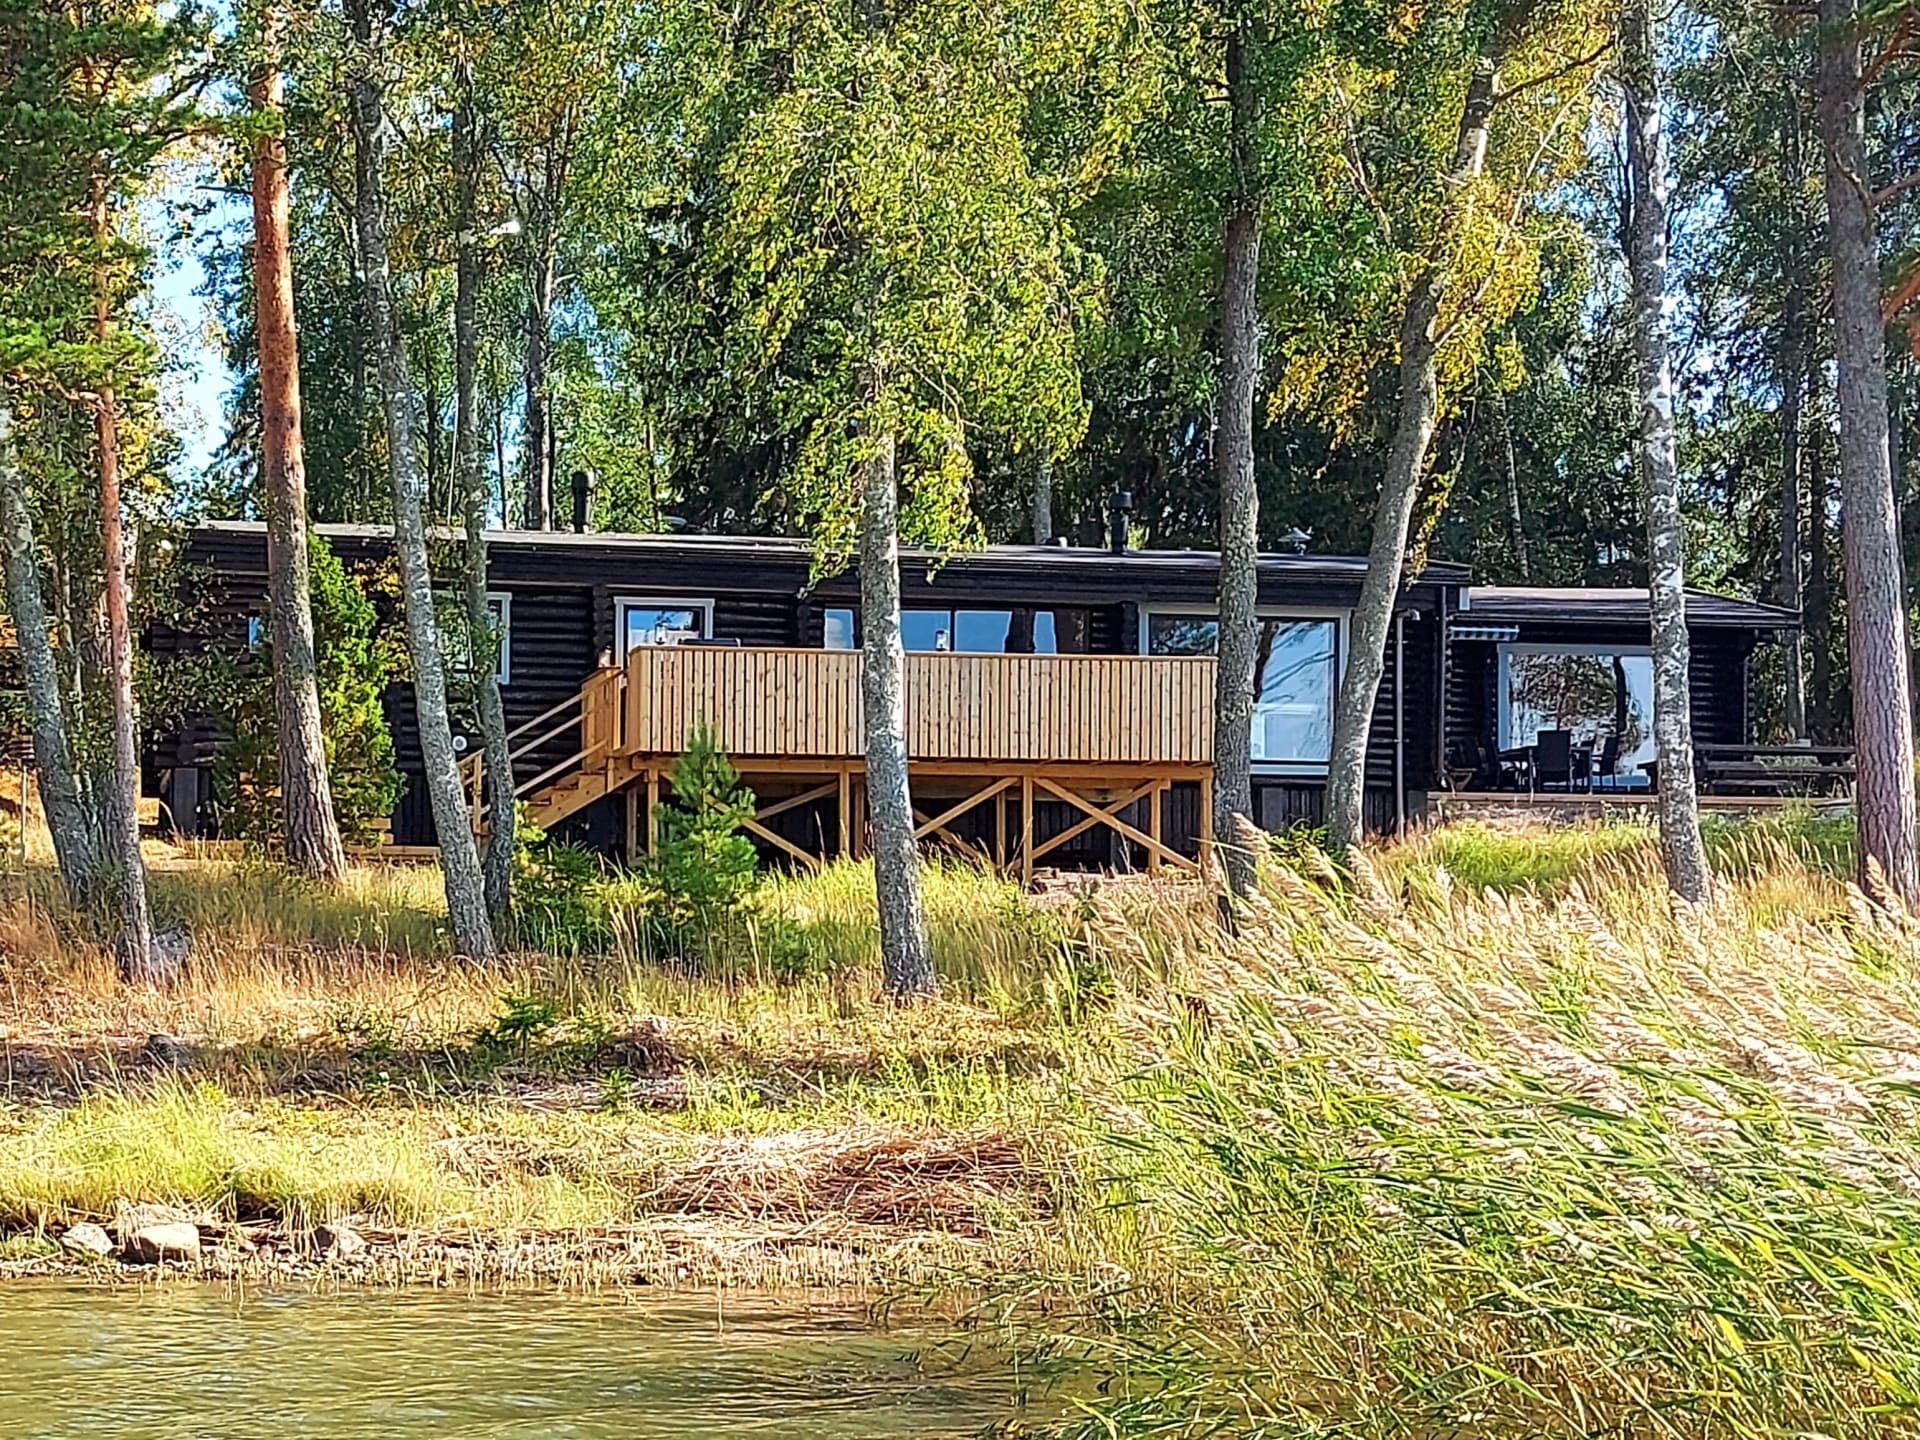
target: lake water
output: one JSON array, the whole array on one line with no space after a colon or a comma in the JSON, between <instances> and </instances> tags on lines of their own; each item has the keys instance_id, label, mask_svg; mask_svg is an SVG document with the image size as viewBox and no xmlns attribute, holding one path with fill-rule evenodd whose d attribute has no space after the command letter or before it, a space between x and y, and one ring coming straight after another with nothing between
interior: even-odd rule
<instances>
[{"instance_id":1,"label":"lake water","mask_svg":"<svg viewBox=\"0 0 1920 1440\"><path fill-rule=\"evenodd\" d=\"M15 1282L0 1289L0 1440L121 1436L150 1440L262 1440L280 1436L351 1440L415 1437L548 1437L552 1440L724 1440L749 1436L799 1440L885 1440L976 1435L1018 1413L1013 1377L979 1347L935 1326L876 1327L862 1310L737 1296L632 1300L605 1294L457 1294L431 1290L245 1293L202 1285L100 1287Z\"/></svg>"}]
</instances>

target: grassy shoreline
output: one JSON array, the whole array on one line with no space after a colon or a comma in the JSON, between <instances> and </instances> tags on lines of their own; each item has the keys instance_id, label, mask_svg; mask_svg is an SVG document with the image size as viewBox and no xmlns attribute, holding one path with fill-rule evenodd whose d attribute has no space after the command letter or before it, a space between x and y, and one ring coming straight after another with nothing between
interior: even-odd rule
<instances>
[{"instance_id":1,"label":"grassy shoreline","mask_svg":"<svg viewBox=\"0 0 1920 1440\"><path fill-rule=\"evenodd\" d=\"M1197 887L1141 882L1032 905L986 875L944 868L932 880L945 986L936 1004L899 1011L880 1001L857 870L779 882L762 903L820 943L810 972L782 979L747 956L713 979L638 953L526 957L480 972L435 953L430 905L401 901L418 877L357 880L388 931L428 936L417 950L300 942L298 906L275 901L230 949L201 948L189 979L165 996L123 993L73 941L0 947L0 1273L33 1273L60 1225L142 1199L191 1208L211 1243L238 1232L261 1248L208 1267L399 1282L813 1285L981 1301L1011 1320L1028 1349L1076 1356L1111 1378L1086 1435L1287 1434L1901 1433L1920 1413L1920 950L1913 926L1869 909L1846 884L1847 838L1830 823L1795 817L1713 836L1722 885L1710 908L1677 914L1664 900L1647 831L1451 828L1364 858L1342 878L1309 854L1267 867L1262 896L1228 937ZM183 874L174 904L233 915L251 876ZM373 1243L353 1264L305 1255L310 1228L346 1217ZM27 902L0 893L0 936Z\"/></svg>"}]
</instances>

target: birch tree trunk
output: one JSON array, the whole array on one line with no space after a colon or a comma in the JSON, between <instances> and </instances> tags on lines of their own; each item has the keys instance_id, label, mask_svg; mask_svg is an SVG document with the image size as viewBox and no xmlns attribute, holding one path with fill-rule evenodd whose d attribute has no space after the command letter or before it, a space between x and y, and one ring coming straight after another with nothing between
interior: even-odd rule
<instances>
[{"instance_id":1,"label":"birch tree trunk","mask_svg":"<svg viewBox=\"0 0 1920 1440\"><path fill-rule=\"evenodd\" d=\"M1805 447L1803 437L1805 401L1809 393L1808 257L1794 216L1790 216L1782 261L1786 283L1779 364L1781 469L1778 514L1781 604L1798 611L1804 602L1802 497ZM1791 740L1802 742L1809 737L1803 631L1794 627L1782 636L1783 718ZM1796 189L1804 174L1802 91L1797 75L1785 98L1783 168Z\"/></svg>"},{"instance_id":2,"label":"birch tree trunk","mask_svg":"<svg viewBox=\"0 0 1920 1440\"><path fill-rule=\"evenodd\" d=\"M1031 502L1032 541L1037 546L1051 543L1054 533L1054 523L1052 509L1052 483L1051 460L1043 447L1036 455Z\"/></svg>"},{"instance_id":3,"label":"birch tree trunk","mask_svg":"<svg viewBox=\"0 0 1920 1440\"><path fill-rule=\"evenodd\" d=\"M1818 103L1825 155L1824 174L1833 275L1842 530L1857 777L1856 804L1862 884L1872 894L1890 893L1909 907L1920 903L1920 858L1916 857L1914 748L1900 532L1892 485L1884 334L1879 291L1880 275L1866 146L1859 29L1855 0L1819 0L1820 41Z\"/></svg>"},{"instance_id":4,"label":"birch tree trunk","mask_svg":"<svg viewBox=\"0 0 1920 1440\"><path fill-rule=\"evenodd\" d=\"M1327 807L1328 848L1341 857L1363 834L1366 760L1373 712L1381 681L1414 508L1437 419L1436 328L1440 306L1451 278L1445 251L1455 227L1450 216L1442 219L1439 239L1409 291L1401 327L1398 414L1378 502L1362 591L1350 622L1349 654L1337 701L1331 749ZM1455 206L1465 206L1484 165L1490 120L1496 97L1496 74L1492 64L1481 63L1470 82L1457 134L1456 153L1441 190Z\"/></svg>"},{"instance_id":5,"label":"birch tree trunk","mask_svg":"<svg viewBox=\"0 0 1920 1440\"><path fill-rule=\"evenodd\" d=\"M452 159L456 191L456 289L454 305L456 407L454 450L455 479L465 528L464 599L482 734L482 775L488 828L482 866L487 908L495 929L503 931L511 926L511 886L516 824L515 786L497 663L503 637L497 632L488 603L488 556L485 527L490 490L479 439L477 305L483 277L478 234L477 195L480 149L473 99L471 65L463 61L459 70L460 102L453 123Z\"/></svg>"},{"instance_id":6,"label":"birch tree trunk","mask_svg":"<svg viewBox=\"0 0 1920 1440\"><path fill-rule=\"evenodd\" d=\"M283 123L284 105L276 11L269 5L262 21L263 60L250 88L255 117L276 127L259 131L253 146L254 279L262 435L261 450L268 524L268 586L281 816L287 862L294 868L317 878L336 881L345 871L345 858L331 794L318 689L311 603L301 397L289 230L289 195Z\"/></svg>"},{"instance_id":7,"label":"birch tree trunk","mask_svg":"<svg viewBox=\"0 0 1920 1440\"><path fill-rule=\"evenodd\" d=\"M370 345L374 352L386 419L395 519L395 545L400 571L426 783L435 824L453 938L457 952L475 961L491 960L495 953L482 873L454 751L421 502L422 477L418 452L414 392L394 320L383 173L387 135L368 0L352 0L348 8L357 49L349 80L356 145L355 225L364 280Z\"/></svg>"},{"instance_id":8,"label":"birch tree trunk","mask_svg":"<svg viewBox=\"0 0 1920 1440\"><path fill-rule=\"evenodd\" d=\"M864 639L861 673L862 710L866 736L866 781L885 984L893 998L907 1002L933 993L935 978L922 904L920 862L915 832L904 727L904 654L901 630L897 487L894 434L889 426L878 435L863 476L859 571ZM884 378L877 370L870 382L873 401L883 400Z\"/></svg>"},{"instance_id":9,"label":"birch tree trunk","mask_svg":"<svg viewBox=\"0 0 1920 1440\"><path fill-rule=\"evenodd\" d=\"M1517 455L1507 398L1502 394L1498 400L1502 436L1504 444L1507 515L1510 543L1518 578L1523 582L1531 580L1530 558L1525 531L1523 506L1517 471Z\"/></svg>"},{"instance_id":10,"label":"birch tree trunk","mask_svg":"<svg viewBox=\"0 0 1920 1440\"><path fill-rule=\"evenodd\" d=\"M1239 21L1225 42L1234 195L1225 221L1220 323L1220 398L1214 445L1219 501L1219 560L1213 791L1214 837L1230 892L1244 897L1255 887L1255 855L1248 849L1245 829L1254 823L1251 765L1252 724L1256 699L1258 634L1258 499L1253 456L1254 411L1260 372L1258 294L1260 235L1260 182L1258 153L1259 95L1248 52L1252 42L1247 21Z\"/></svg>"},{"instance_id":11,"label":"birch tree trunk","mask_svg":"<svg viewBox=\"0 0 1920 1440\"><path fill-rule=\"evenodd\" d=\"M1631 0L1623 15L1621 74L1626 101L1632 205L1628 249L1639 401L1638 452L1648 539L1649 594L1654 682L1654 734L1659 770L1658 804L1662 854L1670 888L1680 899L1696 904L1706 900L1712 879L1701 834L1693 768L1689 637L1686 613L1683 522L1674 430L1670 351L1665 310L1667 271L1667 178L1653 22L1646 0Z\"/></svg>"},{"instance_id":12,"label":"birch tree trunk","mask_svg":"<svg viewBox=\"0 0 1920 1440\"><path fill-rule=\"evenodd\" d=\"M4 374L0 376L0 546L4 547L7 598L22 662L31 721L36 776L56 858L70 900L77 908L90 909L99 901L101 857L99 837L75 776L63 708L58 663L52 647L52 630L41 589L39 556L32 518L12 436L12 411Z\"/></svg>"}]
</instances>

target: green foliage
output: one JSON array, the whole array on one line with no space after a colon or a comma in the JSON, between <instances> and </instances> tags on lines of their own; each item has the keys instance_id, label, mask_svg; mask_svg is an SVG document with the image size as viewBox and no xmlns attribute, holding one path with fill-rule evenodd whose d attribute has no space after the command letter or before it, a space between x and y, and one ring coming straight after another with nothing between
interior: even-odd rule
<instances>
[{"instance_id":1,"label":"green foliage","mask_svg":"<svg viewBox=\"0 0 1920 1440\"><path fill-rule=\"evenodd\" d=\"M663 938L689 954L703 954L711 936L736 920L757 884L757 855L751 840L740 832L741 823L754 814L755 800L715 740L710 726L696 728L671 777L671 799L661 807L656 851L643 871L654 892L652 912Z\"/></svg>"},{"instance_id":2,"label":"green foliage","mask_svg":"<svg viewBox=\"0 0 1920 1440\"><path fill-rule=\"evenodd\" d=\"M384 628L360 578L350 572L319 536L310 539L311 571L310 600L314 626L316 670L328 767L336 815L343 837L352 842L371 843L399 800L402 782L394 763L394 746L381 698L401 670L402 652L397 638ZM262 616L258 651L226 661L213 702L230 735L216 761L213 777L223 833L267 845L279 833L277 723L273 694L269 619Z\"/></svg>"},{"instance_id":3,"label":"green foliage","mask_svg":"<svg viewBox=\"0 0 1920 1440\"><path fill-rule=\"evenodd\" d=\"M968 490L974 432L1003 436L1017 449L1063 450L1084 428L1075 329L1092 301L1093 264L1066 229L1057 178L1036 168L1027 122L1049 85L1068 81L1076 56L1125 23L1118 9L1034 4L983 14L975 4L831 10L796 3L745 19L694 6L678 16L678 95L715 189L695 287L722 347L756 384L778 388L768 422L793 448L780 483L795 513L813 518L824 567L848 553L858 505L854 477L882 434L899 441L906 532L942 544L974 537Z\"/></svg>"},{"instance_id":4,"label":"green foliage","mask_svg":"<svg viewBox=\"0 0 1920 1440\"><path fill-rule=\"evenodd\" d=\"M510 1062L536 1060L553 1069L563 1070L591 1063L605 1049L611 1031L606 1018L594 1009L571 1008L556 999L527 993L514 992L501 996L499 1013L475 1032L472 1042L473 1057L484 1067L491 1069Z\"/></svg>"}]
</instances>

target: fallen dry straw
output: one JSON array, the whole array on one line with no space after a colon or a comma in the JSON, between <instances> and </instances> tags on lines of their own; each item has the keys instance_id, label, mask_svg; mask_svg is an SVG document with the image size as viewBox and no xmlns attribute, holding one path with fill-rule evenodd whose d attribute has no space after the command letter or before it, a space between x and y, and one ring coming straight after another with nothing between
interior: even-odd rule
<instances>
[{"instance_id":1,"label":"fallen dry straw","mask_svg":"<svg viewBox=\"0 0 1920 1440\"><path fill-rule=\"evenodd\" d=\"M984 1236L1007 1217L1050 1212L1052 1201L1046 1161L998 1128L978 1127L954 1131L899 1127L875 1131L804 1129L727 1141L669 1179L655 1198L659 1208L766 1220L835 1216L860 1224L914 1226L956 1235Z\"/></svg>"}]
</instances>

